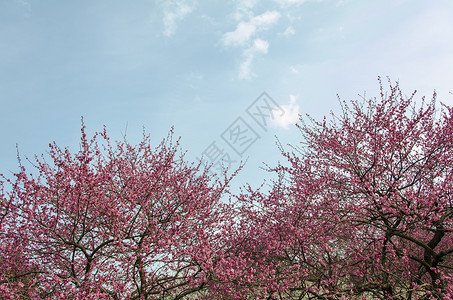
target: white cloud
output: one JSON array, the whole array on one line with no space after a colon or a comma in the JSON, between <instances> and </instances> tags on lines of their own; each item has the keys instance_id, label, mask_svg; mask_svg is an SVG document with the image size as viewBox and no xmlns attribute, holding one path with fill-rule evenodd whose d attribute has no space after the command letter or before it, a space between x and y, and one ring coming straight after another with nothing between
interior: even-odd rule
<instances>
[{"instance_id":1,"label":"white cloud","mask_svg":"<svg viewBox=\"0 0 453 300\"><path fill-rule=\"evenodd\" d=\"M245 17L249 18L253 16L253 12L250 10L260 1L258 0L237 0L237 4L236 11L234 15L235 19L237 20L241 20Z\"/></svg>"},{"instance_id":2,"label":"white cloud","mask_svg":"<svg viewBox=\"0 0 453 300\"><path fill-rule=\"evenodd\" d=\"M276 2L283 8L285 8L289 7L293 5L300 5L307 2L321 2L324 0L273 0ZM349 0L340 0L335 4L338 6L342 5L346 1L351 1Z\"/></svg>"},{"instance_id":3,"label":"white cloud","mask_svg":"<svg viewBox=\"0 0 453 300\"><path fill-rule=\"evenodd\" d=\"M252 35L256 32L256 26L253 24L246 22L242 22L240 23L239 23L235 31L231 32L228 32L224 35L223 42L226 45L241 45L248 41Z\"/></svg>"},{"instance_id":4,"label":"white cloud","mask_svg":"<svg viewBox=\"0 0 453 300\"><path fill-rule=\"evenodd\" d=\"M240 22L237 26L235 31L225 33L222 40L223 40L224 45L230 46L228 45L238 46L246 44L256 32L268 29L272 25L277 22L280 17L280 13L277 11L268 11L260 15L253 17L247 22Z\"/></svg>"},{"instance_id":5,"label":"white cloud","mask_svg":"<svg viewBox=\"0 0 453 300\"><path fill-rule=\"evenodd\" d=\"M250 17L248 22L243 21L238 24L235 31L224 33L222 40L223 44L227 46L239 46L244 47L248 46L248 48L243 51L244 61L240 64L239 73L239 79L250 79L255 75L251 70L252 63L256 54L258 53L267 54L269 46L269 42L258 38L254 40L250 46L250 41L257 32L269 29L270 26L277 22L280 17L280 13L277 11L266 11L266 12L257 16ZM249 6L255 5L257 1L249 1Z\"/></svg>"},{"instance_id":6,"label":"white cloud","mask_svg":"<svg viewBox=\"0 0 453 300\"><path fill-rule=\"evenodd\" d=\"M249 9L254 7L259 1L260 0L238 0L239 6L240 7L247 8Z\"/></svg>"},{"instance_id":7,"label":"white cloud","mask_svg":"<svg viewBox=\"0 0 453 300\"><path fill-rule=\"evenodd\" d=\"M307 1L308 0L274 0L282 6L288 6L296 4L301 4Z\"/></svg>"},{"instance_id":8,"label":"white cloud","mask_svg":"<svg viewBox=\"0 0 453 300\"><path fill-rule=\"evenodd\" d=\"M284 30L283 35L288 36L294 35L296 32L294 28L295 27L290 26L288 27L287 27L285 31Z\"/></svg>"},{"instance_id":9,"label":"white cloud","mask_svg":"<svg viewBox=\"0 0 453 300\"><path fill-rule=\"evenodd\" d=\"M265 54L268 52L269 44L267 41L260 39L255 39L252 46L244 51L243 54L245 56L245 60L241 63L239 71L239 76L237 76L241 79L250 79L254 76L256 76L251 70L252 63L256 54L261 53Z\"/></svg>"},{"instance_id":10,"label":"white cloud","mask_svg":"<svg viewBox=\"0 0 453 300\"><path fill-rule=\"evenodd\" d=\"M300 72L299 69L298 70L295 66L291 66L290 69L292 73L298 74Z\"/></svg>"},{"instance_id":11,"label":"white cloud","mask_svg":"<svg viewBox=\"0 0 453 300\"><path fill-rule=\"evenodd\" d=\"M253 74L254 75L255 75L251 70L251 65L254 58L254 55L248 55L245 60L241 63L239 71L239 76L237 76L241 79L251 79Z\"/></svg>"},{"instance_id":12,"label":"white cloud","mask_svg":"<svg viewBox=\"0 0 453 300\"><path fill-rule=\"evenodd\" d=\"M272 115L276 116L275 118L271 119L271 123L275 126L282 128L287 129L289 125L291 125L296 124L299 119L299 106L296 101L297 101L297 97L294 95L290 95L290 100L289 104L285 105L281 105L280 108L284 110L284 114L279 114L280 110L279 109L275 109L275 113Z\"/></svg>"},{"instance_id":13,"label":"white cloud","mask_svg":"<svg viewBox=\"0 0 453 300\"><path fill-rule=\"evenodd\" d=\"M254 42L253 46L253 50L257 52L266 53L268 52L269 43L267 41L260 39L256 39Z\"/></svg>"},{"instance_id":14,"label":"white cloud","mask_svg":"<svg viewBox=\"0 0 453 300\"><path fill-rule=\"evenodd\" d=\"M255 17L250 21L257 26L262 26L271 25L275 23L280 17L280 13L277 11L268 11L264 13Z\"/></svg>"},{"instance_id":15,"label":"white cloud","mask_svg":"<svg viewBox=\"0 0 453 300\"><path fill-rule=\"evenodd\" d=\"M187 15L191 13L195 8L195 3L187 3L187 1L181 0L175 0L173 1L166 1L164 5L164 13L163 22L165 27L164 31L164 35L170 37L175 33L177 26L177 22L182 20Z\"/></svg>"}]
</instances>

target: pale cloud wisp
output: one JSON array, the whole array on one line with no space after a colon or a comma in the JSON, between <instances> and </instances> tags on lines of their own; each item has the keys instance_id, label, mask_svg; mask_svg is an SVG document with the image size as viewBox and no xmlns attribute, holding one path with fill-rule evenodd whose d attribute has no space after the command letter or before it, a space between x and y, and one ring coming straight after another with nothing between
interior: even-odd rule
<instances>
[{"instance_id":1,"label":"pale cloud wisp","mask_svg":"<svg viewBox=\"0 0 453 300\"><path fill-rule=\"evenodd\" d=\"M285 114L279 115L280 109L275 109L273 114L274 118L271 119L271 121L272 125L278 127L282 128L287 129L289 125L293 125L296 124L300 117L299 106L297 103L297 97L294 95L290 95L290 100L289 104L285 105L281 105L280 108L283 109L284 113Z\"/></svg>"},{"instance_id":2,"label":"pale cloud wisp","mask_svg":"<svg viewBox=\"0 0 453 300\"><path fill-rule=\"evenodd\" d=\"M165 2L164 7L164 12L163 21L165 28L163 34L168 37L172 36L175 32L177 27L177 22L183 19L195 9L195 3L189 3L186 1L180 0L178 1L171 1Z\"/></svg>"}]
</instances>

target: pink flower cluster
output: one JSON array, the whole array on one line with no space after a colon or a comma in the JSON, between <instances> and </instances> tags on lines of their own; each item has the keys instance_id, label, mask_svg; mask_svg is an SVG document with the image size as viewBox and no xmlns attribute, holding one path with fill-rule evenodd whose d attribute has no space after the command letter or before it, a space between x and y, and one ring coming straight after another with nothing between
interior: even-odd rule
<instances>
[{"instance_id":1,"label":"pink flower cluster","mask_svg":"<svg viewBox=\"0 0 453 300\"><path fill-rule=\"evenodd\" d=\"M125 142L111 142L105 129L88 139L82 124L81 150L75 154L50 143L49 158L36 158L37 175L28 174L19 158L20 170L11 178L1 175L0 186L0 299L422 299L453 299L453 108L443 105L440 111L435 108L435 98L417 105L414 100L415 92L409 97L403 96L398 84L389 82L389 90L386 94L379 78L382 93L377 100L342 102L343 114L332 119L298 124L302 137L302 147L281 148L286 163L269 168L279 176L268 193L250 188L238 195L231 195L228 186L239 170L230 175L223 174L219 180L200 165L187 162L178 141L173 140L173 131L154 149L147 134L136 147Z\"/></svg>"}]
</instances>

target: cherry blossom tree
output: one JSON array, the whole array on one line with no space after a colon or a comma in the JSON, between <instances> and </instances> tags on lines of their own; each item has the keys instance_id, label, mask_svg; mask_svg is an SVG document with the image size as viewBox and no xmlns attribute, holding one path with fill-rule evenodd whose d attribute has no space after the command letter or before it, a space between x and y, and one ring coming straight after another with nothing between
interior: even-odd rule
<instances>
[{"instance_id":1,"label":"cherry blossom tree","mask_svg":"<svg viewBox=\"0 0 453 300\"><path fill-rule=\"evenodd\" d=\"M204 290L214 273L213 262L217 257L234 211L226 201L229 183L233 176L222 175L222 180L214 178L198 165L187 163L179 149L179 141L172 141L173 131L157 148L153 149L148 134L138 146L133 146L126 142L111 142L105 130L97 134L89 141L82 125L81 150L75 154L50 143L49 157L36 157L35 166L39 174L34 176L28 173L21 163L19 172L10 179L4 177L1 183L0 256L0 298L9 299L23 298L28 299L179 299ZM4 188L9 183L10 188Z\"/></svg>"},{"instance_id":2,"label":"cherry blossom tree","mask_svg":"<svg viewBox=\"0 0 453 300\"><path fill-rule=\"evenodd\" d=\"M342 102L343 114L319 121L311 119L298 125L303 136L303 142L289 151L281 150L288 162L271 169L280 176L270 193L255 191L239 196L243 202L243 225L253 234L242 240L243 249L251 260L257 255L248 249L260 249L259 268L253 272L261 274L262 279L254 282L254 290L264 292L270 297L308 299L453 299L453 108L443 105L440 111L436 109L436 94L430 102L414 103L415 92L408 97L404 96L398 84L390 81L387 93L379 79L381 90L380 98L361 101Z\"/></svg>"},{"instance_id":3,"label":"cherry blossom tree","mask_svg":"<svg viewBox=\"0 0 453 300\"><path fill-rule=\"evenodd\" d=\"M0 297L6 299L178 299L186 298L221 299L453 299L453 108L443 105L436 109L436 95L429 101L415 102L415 92L408 97L403 95L398 83L389 82L388 92L379 79L381 89L380 98L358 101L342 102L343 113L321 121L311 119L298 125L303 137L302 143L282 152L286 162L269 169L278 175L268 193L250 188L232 198L228 190L229 183L236 173L216 179L198 164L189 164L180 150L179 140L173 141L173 130L156 148L152 148L148 134L136 147L124 142L111 142L105 130L88 139L82 126L81 150L74 154L51 143L48 155L35 158L36 175L29 174L19 159L20 171L9 178L2 175L0 182Z\"/></svg>"}]
</instances>

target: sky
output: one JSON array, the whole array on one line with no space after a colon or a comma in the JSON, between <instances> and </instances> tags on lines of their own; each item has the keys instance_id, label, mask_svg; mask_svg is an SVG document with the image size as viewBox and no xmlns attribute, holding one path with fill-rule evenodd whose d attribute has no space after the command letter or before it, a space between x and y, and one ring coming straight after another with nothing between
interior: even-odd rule
<instances>
[{"instance_id":1,"label":"sky","mask_svg":"<svg viewBox=\"0 0 453 300\"><path fill-rule=\"evenodd\" d=\"M255 187L274 177L263 170L263 162L273 167L282 159L275 141L296 145L302 138L295 124L301 116L308 114L318 120L331 112L341 114L337 95L344 100L378 96L378 76L396 81L408 95L417 90L415 99L430 98L435 90L439 101L453 106L453 0L231 0L221 1L193 0L77 1L43 0L0 0L0 173L9 174L18 170L16 143L22 157L29 157L46 152L52 141L75 152L79 149L81 121L82 116L89 136L105 127L113 140L122 140L125 133L130 144L139 143L144 128L157 146L173 126L189 161L212 159L215 166L222 162L236 168L241 160L247 163L232 184L233 191L248 182Z\"/></svg>"}]
</instances>

